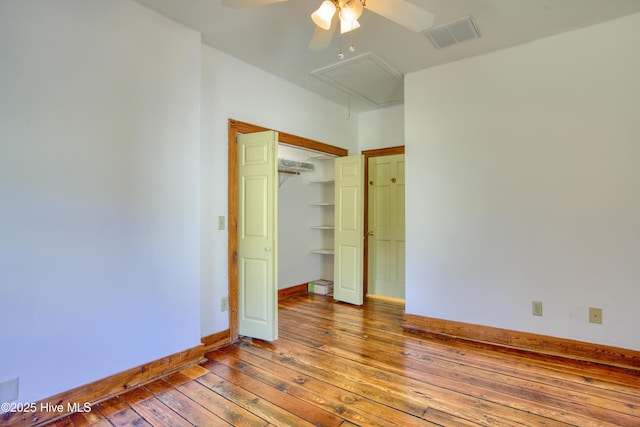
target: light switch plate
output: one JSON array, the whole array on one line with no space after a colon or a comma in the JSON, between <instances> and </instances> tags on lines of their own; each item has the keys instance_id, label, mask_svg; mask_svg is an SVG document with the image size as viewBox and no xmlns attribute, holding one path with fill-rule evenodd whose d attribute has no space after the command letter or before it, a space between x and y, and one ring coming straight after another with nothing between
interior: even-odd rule
<instances>
[{"instance_id":1,"label":"light switch plate","mask_svg":"<svg viewBox=\"0 0 640 427\"><path fill-rule=\"evenodd\" d=\"M225 230L226 224L226 220L225 216L219 216L218 219L218 230Z\"/></svg>"}]
</instances>

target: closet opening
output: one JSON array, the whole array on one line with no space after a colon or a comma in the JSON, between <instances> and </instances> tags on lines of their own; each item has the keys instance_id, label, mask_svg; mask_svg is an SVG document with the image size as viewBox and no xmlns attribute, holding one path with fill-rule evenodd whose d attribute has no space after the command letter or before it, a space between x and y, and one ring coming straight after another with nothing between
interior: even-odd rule
<instances>
[{"instance_id":1,"label":"closet opening","mask_svg":"<svg viewBox=\"0 0 640 427\"><path fill-rule=\"evenodd\" d=\"M297 286L303 286L310 281L323 278L333 278L333 265L329 251L332 247L331 225L333 190L329 183L333 162L325 160L348 155L348 151L342 148L278 131L278 155L284 162L278 165L283 172L279 173L278 246L278 289L286 289ZM238 158L236 139L238 135L265 131L270 129L230 119L228 125L228 208L229 242L228 246L229 300L229 341L234 343L238 338ZM295 223L298 231L286 232ZM294 268L298 263L305 268ZM295 165L302 162L307 165ZM304 249L299 245L304 242ZM301 272L307 268L306 274Z\"/></svg>"},{"instance_id":2,"label":"closet opening","mask_svg":"<svg viewBox=\"0 0 640 427\"><path fill-rule=\"evenodd\" d=\"M278 291L279 297L311 291L318 293L332 293L334 266L333 260L334 202L334 160L336 156L280 143L278 147L279 178L278 205Z\"/></svg>"}]
</instances>

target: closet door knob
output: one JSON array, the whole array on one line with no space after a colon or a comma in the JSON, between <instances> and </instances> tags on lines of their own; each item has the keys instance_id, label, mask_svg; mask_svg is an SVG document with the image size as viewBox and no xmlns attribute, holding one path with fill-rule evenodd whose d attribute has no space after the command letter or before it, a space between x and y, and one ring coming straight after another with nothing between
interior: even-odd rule
<instances>
[{"instance_id":1,"label":"closet door knob","mask_svg":"<svg viewBox=\"0 0 640 427\"><path fill-rule=\"evenodd\" d=\"M271 250L271 248L269 247L265 247L265 251L268 252L272 251Z\"/></svg>"},{"instance_id":2,"label":"closet door knob","mask_svg":"<svg viewBox=\"0 0 640 427\"><path fill-rule=\"evenodd\" d=\"M394 183L396 182L396 178L391 178L391 182Z\"/></svg>"},{"instance_id":3,"label":"closet door knob","mask_svg":"<svg viewBox=\"0 0 640 427\"><path fill-rule=\"evenodd\" d=\"M369 236L374 236L374 231L372 230L371 229L368 233Z\"/></svg>"}]
</instances>

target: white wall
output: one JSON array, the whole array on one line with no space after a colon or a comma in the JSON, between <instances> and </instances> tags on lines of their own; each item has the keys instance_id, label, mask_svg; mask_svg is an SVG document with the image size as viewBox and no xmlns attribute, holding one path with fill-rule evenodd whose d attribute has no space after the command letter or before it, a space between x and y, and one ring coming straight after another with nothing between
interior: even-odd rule
<instances>
[{"instance_id":1,"label":"white wall","mask_svg":"<svg viewBox=\"0 0 640 427\"><path fill-rule=\"evenodd\" d=\"M404 104L396 106L364 112L359 114L359 130L358 134L360 150L367 150L404 145L405 141L404 132Z\"/></svg>"},{"instance_id":2,"label":"white wall","mask_svg":"<svg viewBox=\"0 0 640 427\"><path fill-rule=\"evenodd\" d=\"M202 46L201 206L201 259L201 287L202 335L205 336L228 328L228 312L220 312L220 299L228 295L227 253L228 231L217 231L217 216L227 215L228 206L227 195L227 120L231 118L349 149L351 153L357 152L358 136L358 117L352 115L349 120L347 109L208 46Z\"/></svg>"},{"instance_id":3,"label":"white wall","mask_svg":"<svg viewBox=\"0 0 640 427\"><path fill-rule=\"evenodd\" d=\"M407 313L550 335L640 350L639 312L640 244L640 120L640 55L640 13L600 25L408 75L406 79L407 227ZM603 308L604 325L589 324L586 319L589 305ZM531 300L543 301L544 317L531 316Z\"/></svg>"},{"instance_id":4,"label":"white wall","mask_svg":"<svg viewBox=\"0 0 640 427\"><path fill-rule=\"evenodd\" d=\"M1 1L0 6L0 278L0 324L3 328L0 356L0 381L19 376L21 402L43 398L194 346L199 345L199 162L200 35L128 1L59 0L55 1Z\"/></svg>"}]
</instances>

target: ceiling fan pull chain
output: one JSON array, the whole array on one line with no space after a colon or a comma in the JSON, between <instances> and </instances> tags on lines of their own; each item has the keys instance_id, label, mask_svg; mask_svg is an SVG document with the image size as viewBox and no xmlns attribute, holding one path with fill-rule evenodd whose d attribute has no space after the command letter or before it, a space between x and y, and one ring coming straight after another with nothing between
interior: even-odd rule
<instances>
[{"instance_id":1,"label":"ceiling fan pull chain","mask_svg":"<svg viewBox=\"0 0 640 427\"><path fill-rule=\"evenodd\" d=\"M350 39L351 43L349 47L349 49L351 52L355 52L355 45L353 41L354 35L353 37L353 32L354 31L350 31ZM353 22L352 25L351 23L352 27L353 27ZM351 29L353 30L353 28Z\"/></svg>"},{"instance_id":2,"label":"ceiling fan pull chain","mask_svg":"<svg viewBox=\"0 0 640 427\"><path fill-rule=\"evenodd\" d=\"M342 51L342 32L339 37L340 43L340 47L338 57L339 59L343 59L344 57L344 55Z\"/></svg>"}]
</instances>

